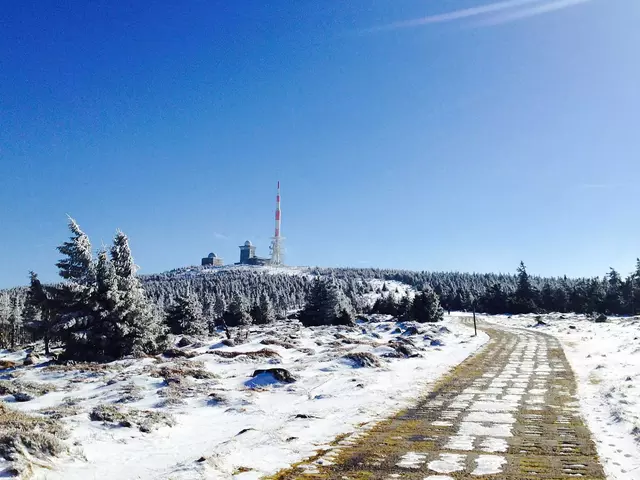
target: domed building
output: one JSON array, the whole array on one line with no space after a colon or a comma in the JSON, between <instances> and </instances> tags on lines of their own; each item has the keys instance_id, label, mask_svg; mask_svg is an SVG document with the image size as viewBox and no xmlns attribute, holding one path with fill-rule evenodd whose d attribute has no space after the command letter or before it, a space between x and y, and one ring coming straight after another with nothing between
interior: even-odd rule
<instances>
[{"instance_id":1,"label":"domed building","mask_svg":"<svg viewBox=\"0 0 640 480\"><path fill-rule=\"evenodd\" d=\"M241 265L265 265L269 264L269 259L257 257L255 254L256 247L252 243L251 241L247 240L244 245L240 246L240 261L236 264Z\"/></svg>"},{"instance_id":2,"label":"domed building","mask_svg":"<svg viewBox=\"0 0 640 480\"><path fill-rule=\"evenodd\" d=\"M223 266L223 260L220 256L219 258L215 253L209 253L208 257L202 258L201 262L202 266Z\"/></svg>"}]
</instances>

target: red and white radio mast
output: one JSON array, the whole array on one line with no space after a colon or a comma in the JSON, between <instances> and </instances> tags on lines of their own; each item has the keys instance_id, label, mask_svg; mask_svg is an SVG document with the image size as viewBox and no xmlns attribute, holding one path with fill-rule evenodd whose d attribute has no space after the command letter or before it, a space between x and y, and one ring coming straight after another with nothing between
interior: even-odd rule
<instances>
[{"instance_id":1,"label":"red and white radio mast","mask_svg":"<svg viewBox=\"0 0 640 480\"><path fill-rule=\"evenodd\" d=\"M278 180L277 187L276 207L275 216L275 234L272 239L271 250L271 265L282 265L282 242L283 238L281 236L281 219L280 196L280 183Z\"/></svg>"}]
</instances>

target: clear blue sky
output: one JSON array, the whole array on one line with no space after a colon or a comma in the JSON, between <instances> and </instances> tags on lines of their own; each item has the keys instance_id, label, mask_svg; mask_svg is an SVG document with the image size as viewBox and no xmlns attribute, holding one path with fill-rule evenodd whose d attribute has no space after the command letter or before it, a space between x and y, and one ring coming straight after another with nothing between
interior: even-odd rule
<instances>
[{"instance_id":1,"label":"clear blue sky","mask_svg":"<svg viewBox=\"0 0 640 480\"><path fill-rule=\"evenodd\" d=\"M215 1L155 2L56 2L44 1L5 2L0 18L0 287L26 283L30 268L47 280L56 280L56 246L68 237L65 213L75 217L97 247L110 241L117 227L130 236L134 255L145 274L197 263L211 250L234 263L240 243L250 238L266 256L272 231L276 180L282 180L283 233L287 238L287 263L300 265L396 267L414 269L477 271L514 271L522 258L533 274L601 275L611 266L628 273L640 251L640 27L640 2L633 0L510 0L494 3L488 0Z\"/></svg>"}]
</instances>

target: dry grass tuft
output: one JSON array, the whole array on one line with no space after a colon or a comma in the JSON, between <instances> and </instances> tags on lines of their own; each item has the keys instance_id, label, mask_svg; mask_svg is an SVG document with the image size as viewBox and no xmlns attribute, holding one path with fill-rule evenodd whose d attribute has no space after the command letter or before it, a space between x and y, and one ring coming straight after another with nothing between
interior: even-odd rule
<instances>
[{"instance_id":1,"label":"dry grass tuft","mask_svg":"<svg viewBox=\"0 0 640 480\"><path fill-rule=\"evenodd\" d=\"M297 346L292 343L273 338L265 338L267 339L263 339L260 343L266 345L274 345L282 347L288 349L292 349L296 347Z\"/></svg>"},{"instance_id":2,"label":"dry grass tuft","mask_svg":"<svg viewBox=\"0 0 640 480\"><path fill-rule=\"evenodd\" d=\"M67 434L61 425L55 420L37 416L28 415L11 409L3 403L0 403L0 458L10 462L10 470L17 474L28 471L33 460L45 460L49 457L59 455L66 451L66 448L60 439L66 438Z\"/></svg>"},{"instance_id":3,"label":"dry grass tuft","mask_svg":"<svg viewBox=\"0 0 640 480\"><path fill-rule=\"evenodd\" d=\"M22 399L19 401L26 401L31 398L41 396L57 389L55 385L49 383L39 382L31 382L15 379L13 380L0 380L0 395L13 395L17 400Z\"/></svg>"},{"instance_id":4,"label":"dry grass tuft","mask_svg":"<svg viewBox=\"0 0 640 480\"><path fill-rule=\"evenodd\" d=\"M77 371L79 373L91 373L102 374L111 373L122 370L124 366L120 364L101 363L93 362L76 362L70 361L63 364L55 364L44 366L42 371L54 373L61 373Z\"/></svg>"},{"instance_id":5,"label":"dry grass tuft","mask_svg":"<svg viewBox=\"0 0 640 480\"><path fill-rule=\"evenodd\" d=\"M216 375L206 369L203 362L199 361L192 361L184 359L179 359L172 362L163 364L159 367L153 367L150 373L151 376L164 378L167 384L185 377L191 377L197 379L214 379Z\"/></svg>"},{"instance_id":6,"label":"dry grass tuft","mask_svg":"<svg viewBox=\"0 0 640 480\"><path fill-rule=\"evenodd\" d=\"M106 424L114 426L126 427L130 428L136 425L140 431L147 433L152 431L159 427L164 425L172 427L176 424L174 418L170 415L163 412L149 410L127 409L114 405L107 405L103 404L94 408L91 412L89 416L92 421L100 421Z\"/></svg>"},{"instance_id":7,"label":"dry grass tuft","mask_svg":"<svg viewBox=\"0 0 640 480\"><path fill-rule=\"evenodd\" d=\"M368 352L358 352L356 353L350 353L341 357L352 362L357 367L368 367L370 368L381 367L382 365L379 359L374 355Z\"/></svg>"},{"instance_id":8,"label":"dry grass tuft","mask_svg":"<svg viewBox=\"0 0 640 480\"><path fill-rule=\"evenodd\" d=\"M118 399L117 403L132 403L143 399L144 397L143 392L141 387L132 382L130 382L122 386L119 390L119 392L122 396Z\"/></svg>"}]
</instances>

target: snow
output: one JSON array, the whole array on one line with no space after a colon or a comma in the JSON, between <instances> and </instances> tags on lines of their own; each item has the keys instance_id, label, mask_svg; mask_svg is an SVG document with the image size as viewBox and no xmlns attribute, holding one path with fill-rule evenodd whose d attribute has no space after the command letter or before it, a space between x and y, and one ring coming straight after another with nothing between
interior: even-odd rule
<instances>
[{"instance_id":1,"label":"snow","mask_svg":"<svg viewBox=\"0 0 640 480\"><path fill-rule=\"evenodd\" d=\"M520 328L525 328L549 334L559 339L576 376L581 413L590 428L608 480L638 480L640 476L640 318L609 318L606 323L596 323L581 315L569 314L554 314L540 317L547 325L536 326L535 315L482 317L487 321Z\"/></svg>"},{"instance_id":2,"label":"snow","mask_svg":"<svg viewBox=\"0 0 640 480\"><path fill-rule=\"evenodd\" d=\"M227 479L258 479L311 456L342 434L354 434L342 441L347 444L376 422L406 407L440 377L486 342L487 335L472 336L473 331L454 319L446 319L443 323L417 326L423 333L406 337L414 342L422 356L417 358L388 358L388 341L401 335L391 332L410 325L389 322L359 323L355 328L341 327L302 328L297 322L285 322L253 329L249 343L233 347L221 346L221 337L208 339L196 348L184 348L198 355L189 360L179 359L181 363L202 362L206 370L216 375L214 380L194 380L194 385L202 387L202 394L183 399L187 404L158 407L164 398L157 393L167 388L162 378L151 376L150 372L162 366L175 364L179 360L131 359L112 363L106 372L53 371L43 366L23 367L19 381L44 382L56 385L59 390L23 403L11 403L12 407L25 411L34 411L59 405L66 399L75 399L81 412L61 420L72 434L66 441L71 453L52 462L48 469L36 468L33 478L76 480L91 478L120 478L185 480L198 478ZM148 434L137 429L104 425L100 422L90 421L88 413L99 404L115 404L122 395L122 386L132 383L140 387L142 398L124 407L165 412L173 415L177 423L174 427L162 426ZM354 368L340 357L352 352L369 352L381 356L383 368ZM255 369L286 368L298 379L295 383L280 383L267 373L251 378ZM254 359L244 355L226 359L208 351L254 352L265 348L277 352L279 357ZM266 338L277 338L295 344L295 349L259 343ZM21 360L25 353L0 352L0 359ZM431 346L426 334L441 341L443 346ZM210 401L208 393L217 393L222 402ZM10 395L0 399L11 402ZM451 459L442 459L447 466Z\"/></svg>"}]
</instances>

